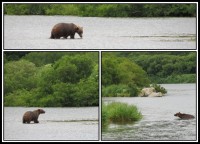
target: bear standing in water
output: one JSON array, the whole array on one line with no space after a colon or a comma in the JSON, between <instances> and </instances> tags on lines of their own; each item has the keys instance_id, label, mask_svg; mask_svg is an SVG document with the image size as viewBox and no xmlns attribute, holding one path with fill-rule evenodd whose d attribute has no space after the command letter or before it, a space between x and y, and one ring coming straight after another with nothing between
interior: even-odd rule
<instances>
[{"instance_id":1,"label":"bear standing in water","mask_svg":"<svg viewBox=\"0 0 200 144\"><path fill-rule=\"evenodd\" d=\"M196 118L192 115L183 113L178 112L180 113L173 114L175 115L173 116L177 116L182 119L191 119Z\"/></svg>"},{"instance_id":2,"label":"bear standing in water","mask_svg":"<svg viewBox=\"0 0 200 144\"><path fill-rule=\"evenodd\" d=\"M75 33L78 33L81 38L82 38L83 31L83 27L78 26L72 23L59 23L57 24L53 27L51 33L51 37L49 38L54 39L60 39L62 37L67 39L67 38L69 35L71 39L74 39Z\"/></svg>"},{"instance_id":3,"label":"bear standing in water","mask_svg":"<svg viewBox=\"0 0 200 144\"><path fill-rule=\"evenodd\" d=\"M29 122L34 121L34 123L39 123L38 118L40 114L45 113L46 112L42 109L36 109L38 110L31 111L27 111L23 116L23 123L31 123Z\"/></svg>"}]
</instances>

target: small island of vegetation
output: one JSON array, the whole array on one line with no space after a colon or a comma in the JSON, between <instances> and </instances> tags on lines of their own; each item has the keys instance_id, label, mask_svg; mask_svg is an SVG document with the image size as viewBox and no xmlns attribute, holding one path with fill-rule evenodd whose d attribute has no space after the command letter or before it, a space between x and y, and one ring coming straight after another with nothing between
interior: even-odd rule
<instances>
[{"instance_id":1,"label":"small island of vegetation","mask_svg":"<svg viewBox=\"0 0 200 144\"><path fill-rule=\"evenodd\" d=\"M138 111L137 107L133 105L129 105L125 103L117 102L111 102L113 103L103 104L102 107L102 128L105 130L109 123L117 123L121 124L128 123L132 123L137 121L141 119L142 118L142 114Z\"/></svg>"}]
</instances>

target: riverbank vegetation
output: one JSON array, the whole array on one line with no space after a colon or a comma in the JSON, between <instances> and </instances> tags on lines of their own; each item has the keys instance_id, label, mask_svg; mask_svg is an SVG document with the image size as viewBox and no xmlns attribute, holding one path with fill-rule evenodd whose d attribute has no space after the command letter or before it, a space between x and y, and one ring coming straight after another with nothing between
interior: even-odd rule
<instances>
[{"instance_id":1,"label":"riverbank vegetation","mask_svg":"<svg viewBox=\"0 0 200 144\"><path fill-rule=\"evenodd\" d=\"M196 83L196 52L103 52L102 55L102 97L129 97L138 96L142 88L152 86L155 88L156 92L160 92L164 94L167 93L167 90L159 85L165 83Z\"/></svg>"},{"instance_id":2,"label":"riverbank vegetation","mask_svg":"<svg viewBox=\"0 0 200 144\"><path fill-rule=\"evenodd\" d=\"M142 114L138 111L138 108L134 105L129 105L125 103L117 102L111 102L113 103L103 104L102 107L102 127L105 128L110 124L108 123L115 123L122 124L135 122L141 119L142 118Z\"/></svg>"},{"instance_id":3,"label":"riverbank vegetation","mask_svg":"<svg viewBox=\"0 0 200 144\"><path fill-rule=\"evenodd\" d=\"M124 57L130 60L140 66L147 73L149 80L150 78L151 83L195 83L196 81L196 71L197 59L196 61L197 53L195 52L183 52L177 51L179 52L117 52L113 54L119 57Z\"/></svg>"},{"instance_id":4,"label":"riverbank vegetation","mask_svg":"<svg viewBox=\"0 0 200 144\"><path fill-rule=\"evenodd\" d=\"M166 4L143 4L145 3L139 4L134 3L130 4L107 4L103 3L99 4L53 4L44 3L46 4L4 4L4 14L11 15L71 15L75 16L94 17L192 17L196 16L196 9L197 5L194 3L184 3L180 4L176 3Z\"/></svg>"},{"instance_id":5,"label":"riverbank vegetation","mask_svg":"<svg viewBox=\"0 0 200 144\"><path fill-rule=\"evenodd\" d=\"M59 107L82 106L98 106L99 99L98 70L98 52L4 52L4 106L23 106L46 107Z\"/></svg>"},{"instance_id":6,"label":"riverbank vegetation","mask_svg":"<svg viewBox=\"0 0 200 144\"><path fill-rule=\"evenodd\" d=\"M103 51L102 56L102 96L119 96L121 97L126 96L124 97L131 96L137 96L140 91L140 89L144 87L148 87L150 83L146 72L139 66L135 63L126 58L118 57L112 54Z\"/></svg>"}]
</instances>

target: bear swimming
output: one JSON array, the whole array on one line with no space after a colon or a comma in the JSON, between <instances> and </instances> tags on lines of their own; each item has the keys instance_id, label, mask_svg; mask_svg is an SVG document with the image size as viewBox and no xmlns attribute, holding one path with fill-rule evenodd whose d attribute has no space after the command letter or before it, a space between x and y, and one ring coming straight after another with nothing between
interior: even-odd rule
<instances>
[{"instance_id":1,"label":"bear swimming","mask_svg":"<svg viewBox=\"0 0 200 144\"><path fill-rule=\"evenodd\" d=\"M51 33L51 37L49 38L54 39L60 39L62 37L67 39L67 38L69 35L71 39L74 39L75 33L78 33L81 38L84 36L82 36L83 32L83 27L81 27L77 25L76 25L73 23L59 23L57 24L53 27Z\"/></svg>"},{"instance_id":2,"label":"bear swimming","mask_svg":"<svg viewBox=\"0 0 200 144\"><path fill-rule=\"evenodd\" d=\"M175 115L173 116L177 116L182 119L191 119L196 118L192 115L183 113L178 112L180 113L173 114Z\"/></svg>"},{"instance_id":3,"label":"bear swimming","mask_svg":"<svg viewBox=\"0 0 200 144\"><path fill-rule=\"evenodd\" d=\"M28 111L24 113L23 118L23 123L31 123L29 122L34 121L34 123L39 123L38 119L39 115L44 113L46 112L42 109L38 109L33 111Z\"/></svg>"}]
</instances>

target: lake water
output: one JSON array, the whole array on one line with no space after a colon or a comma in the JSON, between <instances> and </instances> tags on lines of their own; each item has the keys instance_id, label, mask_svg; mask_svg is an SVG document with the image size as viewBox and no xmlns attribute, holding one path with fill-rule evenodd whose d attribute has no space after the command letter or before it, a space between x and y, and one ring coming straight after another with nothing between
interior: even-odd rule
<instances>
[{"instance_id":1,"label":"lake water","mask_svg":"<svg viewBox=\"0 0 200 144\"><path fill-rule=\"evenodd\" d=\"M99 139L99 136L98 107L82 107L78 108L74 107L70 108L42 108L47 113L43 114L40 114L39 119L39 124L34 124L32 121L31 124L22 124L22 117L25 112L31 110L31 111L37 109L32 107L31 108L21 107L4 107L4 140L66 140L64 141L73 140L73 141L80 140L91 140L95 141Z\"/></svg>"},{"instance_id":2,"label":"lake water","mask_svg":"<svg viewBox=\"0 0 200 144\"><path fill-rule=\"evenodd\" d=\"M196 18L108 18L86 17L62 16L12 16L4 15L4 49L72 49L117 49L185 49L196 49ZM75 39L58 39L60 40L49 39L52 27L56 24L61 22L74 23L83 26L84 31L83 35L83 39L80 39L76 33Z\"/></svg>"},{"instance_id":3,"label":"lake water","mask_svg":"<svg viewBox=\"0 0 200 144\"><path fill-rule=\"evenodd\" d=\"M197 112L196 111L197 107L196 94L196 84L164 84L160 86L162 86L167 89L168 92L166 96L160 97L130 97L126 98L122 97L116 98L109 97L103 98L103 102L107 103L114 101L123 102L136 105L143 116L143 119L133 124L117 125L119 124L110 124L107 130L102 131L102 139L107 141L111 140L126 141L126 140L130 141L152 141L150 140L159 141L195 141L197 138L197 119L185 120L181 120L173 115L178 112L191 114L197 116Z\"/></svg>"}]
</instances>

